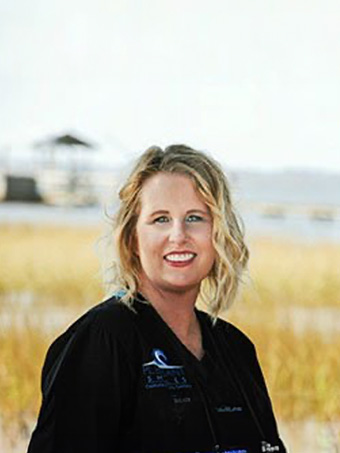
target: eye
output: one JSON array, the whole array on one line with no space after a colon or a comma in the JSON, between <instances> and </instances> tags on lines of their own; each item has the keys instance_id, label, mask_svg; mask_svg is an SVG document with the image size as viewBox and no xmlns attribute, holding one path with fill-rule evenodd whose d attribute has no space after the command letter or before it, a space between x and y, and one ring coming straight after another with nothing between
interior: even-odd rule
<instances>
[{"instance_id":1,"label":"eye","mask_svg":"<svg viewBox=\"0 0 340 453\"><path fill-rule=\"evenodd\" d=\"M169 218L165 216L159 216L161 217L156 217L158 218L154 219L153 223L158 223L160 224L165 223L169 221Z\"/></svg>"},{"instance_id":2,"label":"eye","mask_svg":"<svg viewBox=\"0 0 340 453\"><path fill-rule=\"evenodd\" d=\"M189 215L186 219L186 220L188 223L199 222L204 220L203 217L202 217L198 215Z\"/></svg>"}]
</instances>

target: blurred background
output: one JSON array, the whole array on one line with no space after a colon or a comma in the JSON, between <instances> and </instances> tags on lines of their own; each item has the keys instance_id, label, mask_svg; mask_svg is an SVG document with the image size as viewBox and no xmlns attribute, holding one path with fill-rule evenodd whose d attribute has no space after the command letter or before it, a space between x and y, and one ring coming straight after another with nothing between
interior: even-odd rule
<instances>
[{"instance_id":1,"label":"blurred background","mask_svg":"<svg viewBox=\"0 0 340 453\"><path fill-rule=\"evenodd\" d=\"M280 431L290 451L300 453L340 452L340 215L340 3L335 0L222 1L182 0L101 0L13 1L0 3L0 359L0 452L13 453L25 451L40 405L40 374L46 348L75 318L105 297L104 279L110 253L110 219L117 202L117 189L137 156L149 146L184 143L207 152L221 163L229 178L236 207L243 219L251 256L248 275L238 301L225 316L247 333L255 342L278 419Z\"/></svg>"}]
</instances>

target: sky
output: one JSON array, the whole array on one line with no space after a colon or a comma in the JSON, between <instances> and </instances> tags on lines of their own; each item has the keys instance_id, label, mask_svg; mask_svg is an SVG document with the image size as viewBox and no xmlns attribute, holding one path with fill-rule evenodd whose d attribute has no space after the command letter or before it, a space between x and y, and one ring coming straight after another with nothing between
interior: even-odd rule
<instances>
[{"instance_id":1,"label":"sky","mask_svg":"<svg viewBox=\"0 0 340 453\"><path fill-rule=\"evenodd\" d=\"M11 0L0 3L0 163L6 161L7 152L28 154L34 143L47 137L71 131L101 146L96 158L108 163L123 163L153 144L164 146L175 143L183 143L208 152L227 166L249 169L282 169L301 168L340 171L340 0L57 0Z\"/></svg>"}]
</instances>

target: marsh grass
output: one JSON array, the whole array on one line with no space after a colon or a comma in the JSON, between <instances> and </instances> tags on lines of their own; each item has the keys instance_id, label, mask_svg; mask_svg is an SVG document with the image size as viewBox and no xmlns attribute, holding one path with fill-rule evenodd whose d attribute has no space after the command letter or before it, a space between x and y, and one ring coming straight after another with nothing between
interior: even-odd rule
<instances>
[{"instance_id":1,"label":"marsh grass","mask_svg":"<svg viewBox=\"0 0 340 453\"><path fill-rule=\"evenodd\" d=\"M12 328L11 331L0 331L0 355L1 359L0 370L0 404L2 421L6 429L14 424L21 428L23 423L33 415L37 413L40 402L40 381L41 367L47 347L51 340L52 336L29 328L21 329Z\"/></svg>"},{"instance_id":2,"label":"marsh grass","mask_svg":"<svg viewBox=\"0 0 340 453\"><path fill-rule=\"evenodd\" d=\"M340 246L321 244L313 245L264 240L258 240L251 243L250 280L245 288L242 299L227 316L249 334L256 345L259 356L278 417L287 420L298 420L312 417L319 420L340 420L340 335L334 334L330 339L312 330L299 334L292 329L283 328L279 320L281 311L290 307L340 307L340 281L338 274L340 267ZM103 295L100 273L100 265L96 250L98 238L102 235L100 229L11 225L0 227L0 312L14 315L25 308L26 312L35 313L44 308L46 313L55 306L66 307L79 312L101 300ZM7 427L25 425L25 421L36 417L40 401L40 376L42 363L49 343L63 328L58 331L35 330L27 325L0 330L0 410L3 424ZM17 302L23 294L29 294L27 307Z\"/></svg>"},{"instance_id":3,"label":"marsh grass","mask_svg":"<svg viewBox=\"0 0 340 453\"><path fill-rule=\"evenodd\" d=\"M273 305L288 306L304 306L309 307L326 306L340 307L340 280L339 276L340 264L340 245L328 243L299 243L292 241L288 241L265 239L258 239L251 242L250 247L251 255L249 267L251 279L243 294L243 298L251 302L256 302L268 307Z\"/></svg>"},{"instance_id":4,"label":"marsh grass","mask_svg":"<svg viewBox=\"0 0 340 453\"><path fill-rule=\"evenodd\" d=\"M276 327L255 326L250 324L246 325L242 324L242 330L246 332L255 343L258 355L274 405L275 411L281 419L292 421L313 418L321 421L340 420L340 363L339 359L340 335L334 338L332 344L325 340L322 335L311 332L300 335L293 331Z\"/></svg>"},{"instance_id":5,"label":"marsh grass","mask_svg":"<svg viewBox=\"0 0 340 453\"><path fill-rule=\"evenodd\" d=\"M0 295L3 299L10 294L14 300L16 295L21 298L22 294L30 294L36 304L40 302L49 304L68 305L88 305L103 297L101 282L100 265L96 250L100 240L100 230L92 228L76 228L28 225L8 225L0 227L0 261L1 265L0 282Z\"/></svg>"},{"instance_id":6,"label":"marsh grass","mask_svg":"<svg viewBox=\"0 0 340 453\"><path fill-rule=\"evenodd\" d=\"M36 304L40 299L43 303L74 306L76 304L87 306L104 297L101 272L101 247L105 244L103 232L98 228L84 228L26 225L2 225L0 229L0 301L10 294L19 295L26 293L32 294ZM250 277L245 286L242 298L249 302L271 307L275 305L308 306L340 306L340 280L338 276L340 267L340 246L332 244L304 244L263 239L251 242Z\"/></svg>"}]
</instances>

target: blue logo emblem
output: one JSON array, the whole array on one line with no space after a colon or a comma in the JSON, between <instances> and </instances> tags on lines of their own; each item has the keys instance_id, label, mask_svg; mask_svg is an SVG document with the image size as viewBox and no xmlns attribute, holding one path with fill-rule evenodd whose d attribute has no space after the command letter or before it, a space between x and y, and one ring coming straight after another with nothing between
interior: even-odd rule
<instances>
[{"instance_id":1,"label":"blue logo emblem","mask_svg":"<svg viewBox=\"0 0 340 453\"><path fill-rule=\"evenodd\" d=\"M192 386L188 381L185 374L183 365L173 365L169 364L166 354L161 349L154 349L152 352L152 360L144 364L143 365L143 372L145 379L145 389L165 388L174 390L186 388L191 388Z\"/></svg>"},{"instance_id":2,"label":"blue logo emblem","mask_svg":"<svg viewBox=\"0 0 340 453\"><path fill-rule=\"evenodd\" d=\"M143 367L152 366L152 365L156 366L161 369L179 369L183 368L183 366L169 365L167 363L168 360L165 354L162 350L158 349L154 349L152 353L154 358L153 360L149 362L144 364Z\"/></svg>"}]
</instances>

